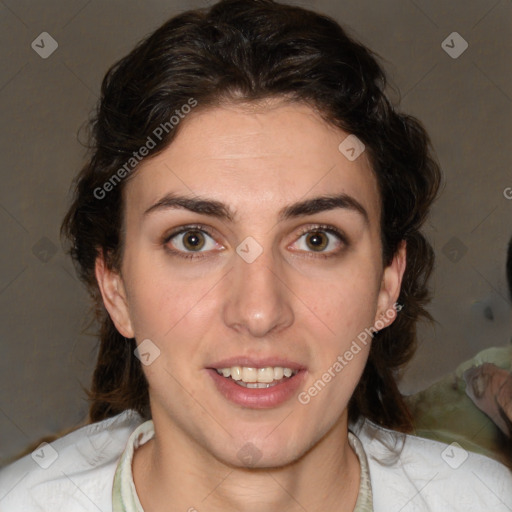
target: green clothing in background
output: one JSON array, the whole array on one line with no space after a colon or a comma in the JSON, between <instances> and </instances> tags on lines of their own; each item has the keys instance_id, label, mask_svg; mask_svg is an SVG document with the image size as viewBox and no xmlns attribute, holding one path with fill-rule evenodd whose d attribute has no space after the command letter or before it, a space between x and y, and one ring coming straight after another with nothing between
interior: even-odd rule
<instances>
[{"instance_id":1,"label":"green clothing in background","mask_svg":"<svg viewBox=\"0 0 512 512\"><path fill-rule=\"evenodd\" d=\"M465 392L466 384L462 376L467 369L487 363L491 363L505 370L512 371L512 346L500 348L494 347L478 353L474 358L459 365L455 371L424 390L406 397L406 401L412 412L416 429L415 434L422 437L448 443L457 442L466 450L482 454L502 462L504 458L503 449L499 446L498 437L501 433L492 420L477 407Z\"/></svg>"}]
</instances>

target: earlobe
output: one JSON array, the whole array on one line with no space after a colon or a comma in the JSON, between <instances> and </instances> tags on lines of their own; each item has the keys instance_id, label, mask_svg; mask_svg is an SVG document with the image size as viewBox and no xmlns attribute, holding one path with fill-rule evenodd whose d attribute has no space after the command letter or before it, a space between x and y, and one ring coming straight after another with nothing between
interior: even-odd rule
<instances>
[{"instance_id":1,"label":"earlobe","mask_svg":"<svg viewBox=\"0 0 512 512\"><path fill-rule=\"evenodd\" d=\"M378 300L378 304L377 313L375 319L376 328L379 330L390 325L395 320L398 309L394 306L400 294L401 286L406 266L406 241L403 240L395 254L391 263L384 270Z\"/></svg>"},{"instance_id":2,"label":"earlobe","mask_svg":"<svg viewBox=\"0 0 512 512\"><path fill-rule=\"evenodd\" d=\"M120 334L127 338L134 338L134 332L129 313L124 285L121 277L118 272L109 269L106 265L103 255L99 255L96 259L95 266L95 275L102 296L103 302L113 322Z\"/></svg>"}]
</instances>

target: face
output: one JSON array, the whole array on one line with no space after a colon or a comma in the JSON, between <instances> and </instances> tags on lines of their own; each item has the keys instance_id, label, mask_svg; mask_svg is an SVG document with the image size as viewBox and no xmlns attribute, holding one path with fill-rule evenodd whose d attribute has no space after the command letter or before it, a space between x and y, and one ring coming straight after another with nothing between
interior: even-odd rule
<instances>
[{"instance_id":1,"label":"face","mask_svg":"<svg viewBox=\"0 0 512 512\"><path fill-rule=\"evenodd\" d=\"M406 257L402 247L389 267L383 268L379 227L380 199L376 181L364 152L351 162L337 147L349 135L327 124L308 105L274 102L248 110L236 105L195 112L184 121L176 140L159 155L144 162L125 187L125 250L120 274L106 270L100 258L97 263L97 276L106 306L118 330L126 337L135 337L145 358L143 369L149 383L154 430L165 430L220 461L239 466L245 449L257 467L279 466L296 460L335 429L346 428L347 405L365 366L370 346L368 330L380 319L379 330L392 322ZM262 386L239 384L239 379L263 381Z\"/></svg>"}]
</instances>

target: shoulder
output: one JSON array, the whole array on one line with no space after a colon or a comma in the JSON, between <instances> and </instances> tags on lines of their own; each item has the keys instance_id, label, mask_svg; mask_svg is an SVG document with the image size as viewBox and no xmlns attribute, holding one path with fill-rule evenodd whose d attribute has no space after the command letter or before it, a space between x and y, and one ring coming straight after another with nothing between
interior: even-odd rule
<instances>
[{"instance_id":1,"label":"shoulder","mask_svg":"<svg viewBox=\"0 0 512 512\"><path fill-rule=\"evenodd\" d=\"M501 512L512 510L512 472L500 463L482 455L466 451L456 443L448 444L401 433L380 427L367 420L359 422L351 429L361 441L367 455L374 500L375 511L394 509L404 512L433 510L475 512Z\"/></svg>"},{"instance_id":2,"label":"shoulder","mask_svg":"<svg viewBox=\"0 0 512 512\"><path fill-rule=\"evenodd\" d=\"M44 444L33 452L0 470L0 509L12 512L29 512L37 510L61 510L65 508L66 512L79 512L99 509L106 512L111 510L111 501L112 485L116 466L131 433L144 421L138 413L130 409L114 417L82 427L48 444Z\"/></svg>"}]
</instances>

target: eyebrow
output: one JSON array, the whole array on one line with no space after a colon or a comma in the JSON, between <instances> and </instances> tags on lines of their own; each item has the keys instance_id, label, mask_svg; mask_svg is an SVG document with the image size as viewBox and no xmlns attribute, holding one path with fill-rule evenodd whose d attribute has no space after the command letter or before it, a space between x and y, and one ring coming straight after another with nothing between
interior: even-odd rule
<instances>
[{"instance_id":1,"label":"eyebrow","mask_svg":"<svg viewBox=\"0 0 512 512\"><path fill-rule=\"evenodd\" d=\"M361 215L365 223L369 225L369 216L366 210L361 203L351 196L344 193L334 195L324 195L297 202L286 206L279 211L278 218L279 222L286 220L315 214L336 209L346 209L357 213ZM153 212L171 209L185 209L198 214L210 215L219 219L233 222L237 214L227 205L219 201L198 196L193 197L180 195L173 193L168 193L151 206L144 213L145 217Z\"/></svg>"}]
</instances>

